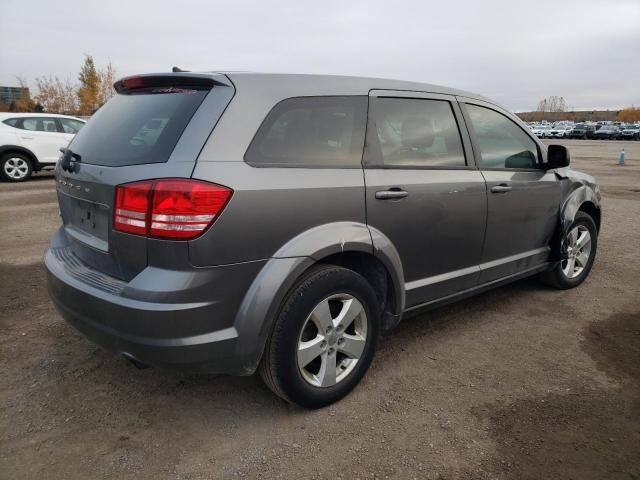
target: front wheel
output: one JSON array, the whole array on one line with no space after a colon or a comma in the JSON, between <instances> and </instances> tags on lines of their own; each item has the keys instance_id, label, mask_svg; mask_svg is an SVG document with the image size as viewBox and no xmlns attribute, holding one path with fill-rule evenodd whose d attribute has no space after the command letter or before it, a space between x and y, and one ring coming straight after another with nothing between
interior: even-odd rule
<instances>
[{"instance_id":1,"label":"front wheel","mask_svg":"<svg viewBox=\"0 0 640 480\"><path fill-rule=\"evenodd\" d=\"M589 274L596 256L597 246L597 228L591 216L583 212L578 212L566 235L561 239L559 248L563 259L550 271L543 274L541 278L547 285L559 289L567 289L576 287L582 283Z\"/></svg>"},{"instance_id":2,"label":"front wheel","mask_svg":"<svg viewBox=\"0 0 640 480\"><path fill-rule=\"evenodd\" d=\"M269 388L283 399L306 408L317 408L331 404L348 394L359 382L366 372L372 360L380 329L380 312L375 292L366 279L354 271L337 266L323 265L315 267L302 277L288 294L267 344L260 367L260 374Z\"/></svg>"}]
</instances>

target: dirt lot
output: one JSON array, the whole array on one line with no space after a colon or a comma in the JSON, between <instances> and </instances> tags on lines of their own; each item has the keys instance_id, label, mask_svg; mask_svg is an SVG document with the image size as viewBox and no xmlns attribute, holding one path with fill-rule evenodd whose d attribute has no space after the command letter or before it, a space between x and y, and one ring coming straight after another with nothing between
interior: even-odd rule
<instances>
[{"instance_id":1,"label":"dirt lot","mask_svg":"<svg viewBox=\"0 0 640 480\"><path fill-rule=\"evenodd\" d=\"M628 167L617 167L616 159L623 142L569 141L574 166L598 177L605 197L603 228L596 262L589 280L576 290L561 292L546 289L530 279L406 321L382 340L374 364L360 386L347 398L330 408L306 412L278 401L256 378L234 378L191 375L156 369L138 370L118 357L94 347L60 319L47 297L41 257L48 238L59 223L50 174L21 185L0 184L0 478L13 479L283 478L570 479L640 479L640 142L625 143Z\"/></svg>"}]
</instances>

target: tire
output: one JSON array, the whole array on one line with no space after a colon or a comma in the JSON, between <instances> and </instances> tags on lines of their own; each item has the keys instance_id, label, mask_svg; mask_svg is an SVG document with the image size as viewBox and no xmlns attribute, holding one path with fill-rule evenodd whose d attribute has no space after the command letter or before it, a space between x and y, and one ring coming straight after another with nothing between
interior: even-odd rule
<instances>
[{"instance_id":1,"label":"tire","mask_svg":"<svg viewBox=\"0 0 640 480\"><path fill-rule=\"evenodd\" d=\"M27 180L31 175L33 171L33 166L30 158L21 153L5 153L0 159L0 177L5 180L11 182L21 182Z\"/></svg>"},{"instance_id":2,"label":"tire","mask_svg":"<svg viewBox=\"0 0 640 480\"><path fill-rule=\"evenodd\" d=\"M366 279L354 271L331 265L320 265L313 268L300 279L288 293L267 343L259 369L260 375L268 387L276 394L287 401L305 408L318 408L334 403L348 394L360 381L368 369L373 358L380 331L380 309L375 292ZM345 328L341 331L339 317L351 318L355 315L354 319L345 322ZM321 333L320 326L326 330ZM305 349L303 343L309 345Z\"/></svg>"},{"instance_id":3,"label":"tire","mask_svg":"<svg viewBox=\"0 0 640 480\"><path fill-rule=\"evenodd\" d=\"M547 285L554 288L563 290L577 287L586 279L590 272L597 252L597 227L591 216L579 210L565 237L560 240L560 245L555 245L556 251L562 252L568 247L569 258L562 259L551 271L546 272L541 275L541 280ZM576 240L580 241L584 232L588 232L588 241L576 246ZM585 257L579 254L584 253Z\"/></svg>"}]
</instances>

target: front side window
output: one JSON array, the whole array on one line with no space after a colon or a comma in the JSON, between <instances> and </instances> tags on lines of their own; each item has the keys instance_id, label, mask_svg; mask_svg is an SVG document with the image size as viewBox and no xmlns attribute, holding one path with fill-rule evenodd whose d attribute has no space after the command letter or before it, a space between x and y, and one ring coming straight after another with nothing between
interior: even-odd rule
<instances>
[{"instance_id":1,"label":"front side window","mask_svg":"<svg viewBox=\"0 0 640 480\"><path fill-rule=\"evenodd\" d=\"M475 105L467 104L467 109L480 151L480 166L484 168L533 169L539 168L537 144L514 122L505 116L491 109Z\"/></svg>"},{"instance_id":2,"label":"front side window","mask_svg":"<svg viewBox=\"0 0 640 480\"><path fill-rule=\"evenodd\" d=\"M70 134L76 134L83 127L84 123L76 120L64 118L59 118L62 125L64 132Z\"/></svg>"},{"instance_id":3,"label":"front side window","mask_svg":"<svg viewBox=\"0 0 640 480\"><path fill-rule=\"evenodd\" d=\"M43 131L48 132L54 132L54 133L58 132L58 129L56 124L56 120L52 118L43 118L42 121Z\"/></svg>"},{"instance_id":4,"label":"front side window","mask_svg":"<svg viewBox=\"0 0 640 480\"><path fill-rule=\"evenodd\" d=\"M442 100L395 98L377 98L372 102L368 154L367 163L380 165L385 167L416 168L426 167L435 168L464 167L466 163L459 129L450 102Z\"/></svg>"},{"instance_id":5,"label":"front side window","mask_svg":"<svg viewBox=\"0 0 640 480\"><path fill-rule=\"evenodd\" d=\"M289 167L326 167L339 168L360 167L364 140L367 97L355 96L345 97L303 97L287 99L276 105L263 121L245 155L246 162L254 166Z\"/></svg>"}]
</instances>

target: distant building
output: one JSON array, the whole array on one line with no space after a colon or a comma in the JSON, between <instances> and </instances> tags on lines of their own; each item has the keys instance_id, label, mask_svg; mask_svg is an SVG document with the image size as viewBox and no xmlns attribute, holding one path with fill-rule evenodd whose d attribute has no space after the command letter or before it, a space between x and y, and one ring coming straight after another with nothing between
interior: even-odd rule
<instances>
[{"instance_id":1,"label":"distant building","mask_svg":"<svg viewBox=\"0 0 640 480\"><path fill-rule=\"evenodd\" d=\"M8 105L14 102L19 100L23 94L29 95L29 88L14 87L4 86L0 86L0 102Z\"/></svg>"}]
</instances>

